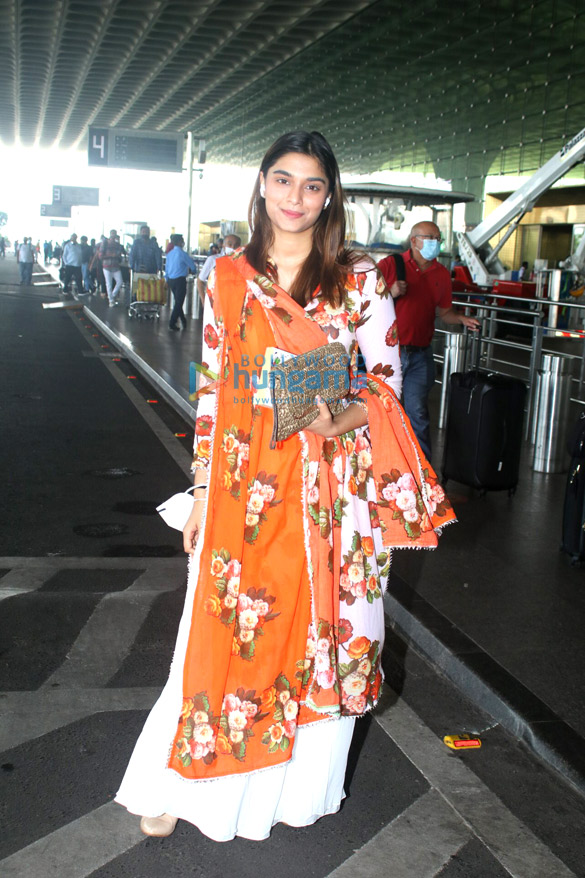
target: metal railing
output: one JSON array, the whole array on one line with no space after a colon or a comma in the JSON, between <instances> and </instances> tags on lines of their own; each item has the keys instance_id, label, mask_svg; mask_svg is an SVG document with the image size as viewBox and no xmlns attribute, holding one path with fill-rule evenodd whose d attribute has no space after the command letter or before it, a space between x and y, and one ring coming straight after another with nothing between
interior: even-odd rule
<instances>
[{"instance_id":1,"label":"metal railing","mask_svg":"<svg viewBox=\"0 0 585 878\"><path fill-rule=\"evenodd\" d=\"M459 334L460 338L454 340L452 331L437 327L436 339L445 338L442 353L435 342L435 360L442 365L439 427L444 428L446 421L449 375L454 371L464 371L477 366L495 373L520 378L525 381L528 389L526 406L525 437L534 443L535 431L537 380L544 354L553 354L570 362L571 378L571 401L585 406L585 304L569 300L520 299L516 297L497 293L481 294L471 292L453 293L453 304L467 314L480 320L482 327L479 333L469 332L465 329ZM568 328L562 329L557 328L559 311L564 308L569 310ZM553 327L543 321L552 314Z\"/></svg>"}]
</instances>

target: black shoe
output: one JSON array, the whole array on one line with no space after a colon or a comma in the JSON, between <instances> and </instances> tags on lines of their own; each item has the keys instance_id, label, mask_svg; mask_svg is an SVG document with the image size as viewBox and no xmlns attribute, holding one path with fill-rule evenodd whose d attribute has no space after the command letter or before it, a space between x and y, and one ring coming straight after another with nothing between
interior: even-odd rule
<instances>
[{"instance_id":1,"label":"black shoe","mask_svg":"<svg viewBox=\"0 0 585 878\"><path fill-rule=\"evenodd\" d=\"M179 326L175 324L176 325L173 325L169 324L169 330L175 331L179 331Z\"/></svg>"},{"instance_id":2,"label":"black shoe","mask_svg":"<svg viewBox=\"0 0 585 878\"><path fill-rule=\"evenodd\" d=\"M180 318L183 328L184 329L188 328L187 327L187 321L186 317L182 316Z\"/></svg>"}]
</instances>

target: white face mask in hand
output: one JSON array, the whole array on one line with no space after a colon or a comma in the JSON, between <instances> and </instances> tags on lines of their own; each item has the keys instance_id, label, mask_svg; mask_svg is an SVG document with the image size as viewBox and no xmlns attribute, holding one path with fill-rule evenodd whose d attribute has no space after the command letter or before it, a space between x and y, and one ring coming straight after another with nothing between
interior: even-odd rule
<instances>
[{"instance_id":1,"label":"white face mask in hand","mask_svg":"<svg viewBox=\"0 0 585 878\"><path fill-rule=\"evenodd\" d=\"M166 501L157 507L156 510L161 516L167 525L182 532L186 524L192 511L195 502L202 502L204 498L194 498L190 493L198 487L206 487L206 485L190 487L186 492L175 494Z\"/></svg>"}]
</instances>

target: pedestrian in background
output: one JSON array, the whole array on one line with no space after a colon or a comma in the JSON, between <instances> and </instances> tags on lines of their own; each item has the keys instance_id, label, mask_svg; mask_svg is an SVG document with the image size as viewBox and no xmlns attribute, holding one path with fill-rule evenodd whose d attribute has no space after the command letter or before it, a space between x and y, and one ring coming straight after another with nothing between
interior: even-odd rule
<instances>
[{"instance_id":1,"label":"pedestrian in background","mask_svg":"<svg viewBox=\"0 0 585 878\"><path fill-rule=\"evenodd\" d=\"M35 259L34 248L32 244L32 239L25 237L22 244L18 247L18 259L21 285L32 285L32 280L33 266Z\"/></svg>"},{"instance_id":2,"label":"pedestrian in background","mask_svg":"<svg viewBox=\"0 0 585 878\"><path fill-rule=\"evenodd\" d=\"M395 257L391 254L377 263L395 303L397 324L397 337L399 342L403 380L403 405L416 435L427 458L431 457L430 418L428 406L428 397L435 384L435 365L431 344L434 333L436 315L446 323L464 326L475 331L481 326L475 318L467 317L452 306L452 282L450 272L437 259L440 253L441 231L434 222L419 222L412 227L409 238L410 248L401 255L406 277L399 281Z\"/></svg>"},{"instance_id":3,"label":"pedestrian in background","mask_svg":"<svg viewBox=\"0 0 585 878\"><path fill-rule=\"evenodd\" d=\"M129 264L132 271L138 273L151 275L156 274L161 271L162 265L162 257L156 241L150 237L150 229L147 225L143 225L140 230L140 236L133 242L129 259Z\"/></svg>"},{"instance_id":4,"label":"pedestrian in background","mask_svg":"<svg viewBox=\"0 0 585 878\"><path fill-rule=\"evenodd\" d=\"M339 810L355 719L374 707L380 695L384 621L383 592L394 547L435 547L438 529L454 517L432 470L421 457L397 397L402 383L398 345L387 342L385 329L394 322L394 304L372 260L345 248L344 197L338 167L328 142L317 132L293 132L278 139L263 159L248 214L253 237L245 250L219 259L209 279L204 319L202 360L217 379L199 399L195 432L195 504L183 532L184 549L190 556L188 591L169 680L138 741L116 800L142 817L141 828L147 835L168 836L181 817L218 842L240 836L257 840L267 838L275 822L301 827ZM256 404L249 379L275 347L292 355L306 353L326 366L328 355L321 350L335 340L342 345L352 367L342 364L344 404L334 417L324 400L317 399L312 423L279 443L274 440L275 416L271 405ZM358 344L370 371L367 382L358 380L356 368ZM300 392L317 394L314 381Z\"/></svg>"},{"instance_id":5,"label":"pedestrian in background","mask_svg":"<svg viewBox=\"0 0 585 878\"><path fill-rule=\"evenodd\" d=\"M166 255L165 275L174 299L174 303L169 324L169 329L175 331L179 330L178 319L186 329L187 321L183 311L183 305L186 295L186 278L190 271L195 272L196 268L193 259L183 249L185 244L183 236L179 234L175 234L170 237L174 248Z\"/></svg>"},{"instance_id":6,"label":"pedestrian in background","mask_svg":"<svg viewBox=\"0 0 585 878\"><path fill-rule=\"evenodd\" d=\"M118 240L117 230L112 229L108 239L103 238L99 248L99 257L102 267L105 279L106 288L110 308L118 303L118 298L122 286L123 280L121 268L124 251Z\"/></svg>"},{"instance_id":7,"label":"pedestrian in background","mask_svg":"<svg viewBox=\"0 0 585 878\"><path fill-rule=\"evenodd\" d=\"M93 257L94 249L88 242L87 236L81 236L80 242L81 250L81 266L84 290L87 294L92 292L92 284L90 271L89 267Z\"/></svg>"},{"instance_id":8,"label":"pedestrian in background","mask_svg":"<svg viewBox=\"0 0 585 878\"><path fill-rule=\"evenodd\" d=\"M221 254L217 253L208 255L206 260L201 269L197 278L197 289L202 303L204 303L206 286L210 273L215 267L216 261L219 255L230 255L241 246L241 238L233 233L226 236Z\"/></svg>"},{"instance_id":9,"label":"pedestrian in background","mask_svg":"<svg viewBox=\"0 0 585 878\"><path fill-rule=\"evenodd\" d=\"M63 280L64 286L64 292L70 292L71 279L74 278L78 294L83 294L82 261L82 248L77 239L77 234L73 233L64 247L62 260L64 269L64 276Z\"/></svg>"}]
</instances>

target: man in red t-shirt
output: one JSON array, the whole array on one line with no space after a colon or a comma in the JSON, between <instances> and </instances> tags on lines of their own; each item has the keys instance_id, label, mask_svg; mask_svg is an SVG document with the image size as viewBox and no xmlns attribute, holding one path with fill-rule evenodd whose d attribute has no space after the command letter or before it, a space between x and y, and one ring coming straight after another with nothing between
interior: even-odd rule
<instances>
[{"instance_id":1,"label":"man in red t-shirt","mask_svg":"<svg viewBox=\"0 0 585 878\"><path fill-rule=\"evenodd\" d=\"M454 309L452 305L452 285L449 271L436 260L440 250L441 236L438 226L432 222L421 222L413 226L410 235L410 249L403 254L406 279L398 281L394 256L388 256L378 263L395 303L403 379L403 405L416 435L427 458L431 458L430 421L428 407L428 396L435 382L435 368L431 344L434 331L436 314L447 324L460 324L474 330L481 326L475 318L467 317Z\"/></svg>"}]
</instances>

